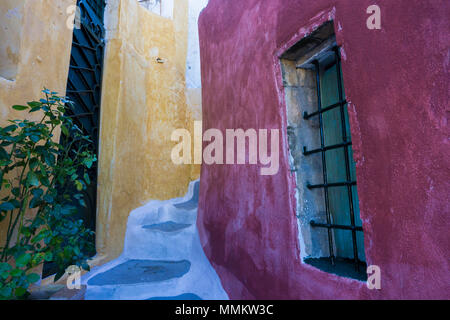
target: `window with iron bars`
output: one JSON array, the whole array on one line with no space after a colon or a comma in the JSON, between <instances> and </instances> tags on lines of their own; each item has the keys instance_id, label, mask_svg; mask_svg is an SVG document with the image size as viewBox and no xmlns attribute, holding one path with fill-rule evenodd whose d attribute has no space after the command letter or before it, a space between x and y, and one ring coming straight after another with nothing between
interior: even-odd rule
<instances>
[{"instance_id":1,"label":"window with iron bars","mask_svg":"<svg viewBox=\"0 0 450 320\"><path fill-rule=\"evenodd\" d=\"M315 60L313 62L316 74L318 109L312 113L304 113L305 122L316 116L319 120L320 146L310 150L304 145L303 152L304 156L319 155L322 163L323 179L322 183L316 184L308 184L307 188L311 190L318 189L323 189L326 214L326 221L319 221L311 220L310 224L314 228L326 228L329 246L329 258L332 267L340 268L339 264L345 263L345 259L352 259L357 272L365 272L364 264L365 258L362 237L357 235L363 232L359 212L355 164L353 158L352 145L349 121L342 77L339 47L332 48L334 61L330 62ZM324 262L319 259L307 259L306 261L319 267L324 268ZM351 242L348 238L347 232L351 232Z\"/></svg>"},{"instance_id":2,"label":"window with iron bars","mask_svg":"<svg viewBox=\"0 0 450 320\"><path fill-rule=\"evenodd\" d=\"M363 229L360 217L356 177L356 168L353 156L350 126L341 67L340 49L336 44L333 25L329 23L289 50L282 58L282 66L287 100L291 156L294 163L292 171L296 173L299 202L297 212L299 219L301 248L304 262L324 271L364 281L367 277L366 272Z\"/></svg>"}]
</instances>

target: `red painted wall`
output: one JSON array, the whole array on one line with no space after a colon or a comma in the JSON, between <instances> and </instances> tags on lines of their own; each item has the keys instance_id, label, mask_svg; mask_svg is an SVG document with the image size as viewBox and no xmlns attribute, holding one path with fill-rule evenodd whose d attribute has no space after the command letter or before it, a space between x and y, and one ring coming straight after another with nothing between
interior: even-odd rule
<instances>
[{"instance_id":1,"label":"red painted wall","mask_svg":"<svg viewBox=\"0 0 450 320\"><path fill-rule=\"evenodd\" d=\"M204 129L249 128L279 128L281 137L280 170L276 176L260 176L258 166L244 165L202 165L198 226L205 251L222 280L225 289L233 299L373 299L450 298L449 237L449 132L447 124L449 112L449 32L450 2L445 0L313 0L210 0L208 7L202 12L199 24L202 65ZM382 290L368 290L365 283L325 273L302 263L299 256L298 233L295 212L295 181L289 170L285 104L278 55L328 19L334 20L338 44L342 47L344 82L348 99L362 220L365 231L365 247L368 264L380 265L382 274ZM367 7L377 3L381 8L382 30L366 29Z\"/></svg>"}]
</instances>

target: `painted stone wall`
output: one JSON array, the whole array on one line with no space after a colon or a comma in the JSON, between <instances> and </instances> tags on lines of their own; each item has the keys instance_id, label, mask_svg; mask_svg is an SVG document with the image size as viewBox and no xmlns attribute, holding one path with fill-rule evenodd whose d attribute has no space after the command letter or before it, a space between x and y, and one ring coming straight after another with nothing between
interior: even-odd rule
<instances>
[{"instance_id":1,"label":"painted stone wall","mask_svg":"<svg viewBox=\"0 0 450 320\"><path fill-rule=\"evenodd\" d=\"M72 39L72 30L67 27L67 23L69 16L66 11L68 7L75 4L75 0L18 1L0 1L0 125L5 125L9 119L15 119L25 114L10 108L14 104L25 104L29 101L42 99L41 91L45 87L64 95L66 88ZM3 243L6 233L7 221L3 221L0 225L0 243ZM34 114L29 118L36 120L43 115Z\"/></svg>"},{"instance_id":2,"label":"painted stone wall","mask_svg":"<svg viewBox=\"0 0 450 320\"><path fill-rule=\"evenodd\" d=\"M194 131L194 121L202 121L202 100L201 77L201 67L199 41L198 20L200 12L207 6L208 0L189 0L188 42L186 72L186 95L188 110L190 116L191 122L188 129L192 132ZM199 179L201 165L192 165L191 176L192 180ZM191 149L194 150L194 142L193 140Z\"/></svg>"},{"instance_id":3,"label":"painted stone wall","mask_svg":"<svg viewBox=\"0 0 450 320\"><path fill-rule=\"evenodd\" d=\"M249 128L280 129L280 170L276 176L260 176L258 166L204 165L202 169L198 224L205 252L218 272L230 298L346 299L397 298L449 298L449 202L448 85L449 70L448 49L450 44L448 19L450 8L448 1L434 0L361 1L321 0L245 0L211 0L201 16L199 24L203 87L203 129ZM279 57L284 51L328 20L333 20L338 43L342 49L342 63L356 163L361 215L365 232L365 251L368 265L378 265L381 269L381 290L369 290L365 283L325 273L303 263L300 258L296 212L295 180L289 169L286 111ZM381 7L382 30L368 30L366 9L375 2Z\"/></svg>"},{"instance_id":4,"label":"painted stone wall","mask_svg":"<svg viewBox=\"0 0 450 320\"><path fill-rule=\"evenodd\" d=\"M117 257L122 251L128 215L134 209L153 199L164 200L184 195L190 181L196 179L200 173L193 166L187 165L178 166L173 164L170 157L172 148L176 143L170 140L172 131L179 128L191 128L195 116L194 111L201 107L200 94L189 96L189 102L186 93L186 74L188 39L188 25L189 17L188 0L175 0L173 7L173 19L156 14L139 5L136 0L114 0L108 2L106 15L107 43L104 70L101 115L97 228L97 262L101 263Z\"/></svg>"}]
</instances>

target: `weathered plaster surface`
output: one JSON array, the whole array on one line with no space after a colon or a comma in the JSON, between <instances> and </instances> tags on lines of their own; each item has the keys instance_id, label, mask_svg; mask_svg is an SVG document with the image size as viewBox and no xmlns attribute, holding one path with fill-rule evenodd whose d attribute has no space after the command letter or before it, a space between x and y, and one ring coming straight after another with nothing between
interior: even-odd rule
<instances>
[{"instance_id":1,"label":"weathered plaster surface","mask_svg":"<svg viewBox=\"0 0 450 320\"><path fill-rule=\"evenodd\" d=\"M14 80L16 75L20 56L21 36L23 29L22 21L24 12L24 1L10 0L4 0L1 5L0 10L0 40L1 38L0 47L0 76L8 80Z\"/></svg>"},{"instance_id":2,"label":"weathered plaster surface","mask_svg":"<svg viewBox=\"0 0 450 320\"><path fill-rule=\"evenodd\" d=\"M17 55L14 62L17 66L16 74L12 77L14 81L8 80L0 76L0 125L7 125L7 120L23 117L25 113L13 110L11 106L17 104L25 104L30 101L42 99L41 91L45 87L58 92L63 96L65 93L67 80L72 39L72 31L66 25L68 17L66 10L70 5L74 5L76 1L70 0L24 1L8 1L0 1L0 29L3 25L4 19L15 19L21 17L12 25L18 29L8 30L9 34L4 38L5 34L0 31L0 51L6 46L15 46L14 51ZM7 221L0 223L0 241L2 245L6 235ZM31 119L38 120L43 116L35 113L28 115ZM0 53L0 61L4 58ZM59 133L54 138L58 139Z\"/></svg>"},{"instance_id":3,"label":"weathered plaster surface","mask_svg":"<svg viewBox=\"0 0 450 320\"><path fill-rule=\"evenodd\" d=\"M189 0L189 9L188 14L189 18L188 23L188 44L186 64L186 96L188 108L188 112L192 121L197 121L202 121L201 75L200 52L199 44L198 21L199 15L201 11L207 4L209 0ZM199 178L201 165L192 165L191 179L194 180ZM188 125L190 130L192 133L194 129L192 122ZM192 150L194 150L194 145L192 145Z\"/></svg>"},{"instance_id":4,"label":"weathered plaster surface","mask_svg":"<svg viewBox=\"0 0 450 320\"><path fill-rule=\"evenodd\" d=\"M172 19L173 17L174 4L174 0L138 0L139 3L145 8L156 14L160 15L164 17Z\"/></svg>"},{"instance_id":5,"label":"weathered plaster surface","mask_svg":"<svg viewBox=\"0 0 450 320\"><path fill-rule=\"evenodd\" d=\"M258 166L202 166L198 225L205 252L218 272L230 298L348 299L355 298L449 298L450 287L449 268L449 198L448 91L449 1L416 0L376 1L382 12L382 30L366 29L367 8L374 1L302 0L228 0L211 0L201 15L199 24L202 65L204 130L211 128L277 128L281 129L280 170L276 176L260 176ZM344 81L348 98L361 213L365 235L365 247L368 264L380 265L382 274L381 290L369 291L364 283L325 273L301 263L299 248L294 175L290 174L285 104L280 66L277 56L321 24L330 19L334 20L338 44L342 47Z\"/></svg>"},{"instance_id":6,"label":"weathered plaster surface","mask_svg":"<svg viewBox=\"0 0 450 320\"><path fill-rule=\"evenodd\" d=\"M199 177L191 174L193 169L190 165L177 166L172 163L170 155L175 142L170 141L172 131L179 128L189 128L193 122L190 105L199 103L197 98L186 94L186 74L188 18L188 0L174 0L173 19L166 18L151 12L141 6L134 0L117 0L108 2L106 17L107 43L104 69L100 143L100 159L97 231L97 250L99 259L108 260L115 258L122 252L128 215L134 209L151 199L165 200L180 196L186 192L189 182Z\"/></svg>"},{"instance_id":7,"label":"weathered plaster surface","mask_svg":"<svg viewBox=\"0 0 450 320\"><path fill-rule=\"evenodd\" d=\"M189 13L188 38L187 67L186 74L186 84L187 88L192 89L197 89L201 88L200 52L199 43L198 20L200 13L207 4L209 0L189 0Z\"/></svg>"}]
</instances>

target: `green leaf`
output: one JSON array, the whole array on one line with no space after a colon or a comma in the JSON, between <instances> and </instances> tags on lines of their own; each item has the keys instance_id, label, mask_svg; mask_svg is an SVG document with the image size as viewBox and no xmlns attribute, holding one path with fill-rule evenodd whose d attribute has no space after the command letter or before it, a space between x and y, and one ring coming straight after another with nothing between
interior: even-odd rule
<instances>
[{"instance_id":1,"label":"green leaf","mask_svg":"<svg viewBox=\"0 0 450 320\"><path fill-rule=\"evenodd\" d=\"M2 202L4 203L0 204L0 210L3 211L10 211L15 209L14 205L10 202Z\"/></svg>"},{"instance_id":2,"label":"green leaf","mask_svg":"<svg viewBox=\"0 0 450 320\"><path fill-rule=\"evenodd\" d=\"M45 174L47 173L43 172L42 173L42 174L39 180L44 187L45 185L47 188L50 184L50 182L48 178Z\"/></svg>"},{"instance_id":3,"label":"green leaf","mask_svg":"<svg viewBox=\"0 0 450 320\"><path fill-rule=\"evenodd\" d=\"M7 166L11 164L13 162L10 160L0 160L0 166Z\"/></svg>"},{"instance_id":4,"label":"green leaf","mask_svg":"<svg viewBox=\"0 0 450 320\"><path fill-rule=\"evenodd\" d=\"M24 153L20 150L15 150L15 154L14 155L15 157L20 159L24 159L26 158L26 154Z\"/></svg>"},{"instance_id":5,"label":"green leaf","mask_svg":"<svg viewBox=\"0 0 450 320\"><path fill-rule=\"evenodd\" d=\"M43 253L39 253L37 254L33 257L32 262L33 265L37 265L41 263L43 260L44 255Z\"/></svg>"},{"instance_id":6,"label":"green leaf","mask_svg":"<svg viewBox=\"0 0 450 320\"><path fill-rule=\"evenodd\" d=\"M27 275L27 281L30 283L34 283L40 280L40 276L39 275L35 273L32 273Z\"/></svg>"},{"instance_id":7,"label":"green leaf","mask_svg":"<svg viewBox=\"0 0 450 320\"><path fill-rule=\"evenodd\" d=\"M20 297L24 296L27 292L27 290L26 289L22 287L18 287L17 289L16 287L14 294L15 292L16 297Z\"/></svg>"},{"instance_id":8,"label":"green leaf","mask_svg":"<svg viewBox=\"0 0 450 320\"><path fill-rule=\"evenodd\" d=\"M47 171L45 167L42 163L39 163L41 173L43 176L47 176Z\"/></svg>"},{"instance_id":9,"label":"green leaf","mask_svg":"<svg viewBox=\"0 0 450 320\"><path fill-rule=\"evenodd\" d=\"M29 208L32 209L38 207L40 205L41 199L37 197L33 197L29 204Z\"/></svg>"},{"instance_id":10,"label":"green leaf","mask_svg":"<svg viewBox=\"0 0 450 320\"><path fill-rule=\"evenodd\" d=\"M31 238L31 243L33 244L38 242L45 238L46 234L40 233L39 234L32 239Z\"/></svg>"},{"instance_id":11,"label":"green leaf","mask_svg":"<svg viewBox=\"0 0 450 320\"><path fill-rule=\"evenodd\" d=\"M85 262L82 263L82 268L87 271L90 271L90 266Z\"/></svg>"},{"instance_id":12,"label":"green leaf","mask_svg":"<svg viewBox=\"0 0 450 320\"><path fill-rule=\"evenodd\" d=\"M5 287L7 286L0 288L0 297L4 297L8 299L9 299L12 293L12 289L9 287Z\"/></svg>"},{"instance_id":13,"label":"green leaf","mask_svg":"<svg viewBox=\"0 0 450 320\"><path fill-rule=\"evenodd\" d=\"M10 125L8 126L4 128L3 127L3 132L6 133L11 131L15 131L17 129L17 125Z\"/></svg>"},{"instance_id":14,"label":"green leaf","mask_svg":"<svg viewBox=\"0 0 450 320\"><path fill-rule=\"evenodd\" d=\"M66 126L62 125L61 124L61 129L62 133L66 136L69 136L69 132Z\"/></svg>"},{"instance_id":15,"label":"green leaf","mask_svg":"<svg viewBox=\"0 0 450 320\"><path fill-rule=\"evenodd\" d=\"M12 269L12 266L9 264L5 262L1 262L3 263L0 263L0 271L5 272L3 271L8 271Z\"/></svg>"},{"instance_id":16,"label":"green leaf","mask_svg":"<svg viewBox=\"0 0 450 320\"><path fill-rule=\"evenodd\" d=\"M90 185L91 182L90 181L89 175L86 173L84 174L84 178L85 180L87 185Z\"/></svg>"},{"instance_id":17,"label":"green leaf","mask_svg":"<svg viewBox=\"0 0 450 320\"><path fill-rule=\"evenodd\" d=\"M31 169L35 169L38 165L39 164L39 160L36 158L32 158L30 161L29 165Z\"/></svg>"},{"instance_id":18,"label":"green leaf","mask_svg":"<svg viewBox=\"0 0 450 320\"><path fill-rule=\"evenodd\" d=\"M40 106L39 107L35 107L31 108L30 112L29 110L30 113L38 111L42 109Z\"/></svg>"},{"instance_id":19,"label":"green leaf","mask_svg":"<svg viewBox=\"0 0 450 320\"><path fill-rule=\"evenodd\" d=\"M52 261L53 260L53 256L52 252L47 252L44 257L44 260L48 262Z\"/></svg>"},{"instance_id":20,"label":"green leaf","mask_svg":"<svg viewBox=\"0 0 450 320\"><path fill-rule=\"evenodd\" d=\"M54 201L54 199L52 195L47 194L47 195L44 196L44 201L48 203L53 203Z\"/></svg>"},{"instance_id":21,"label":"green leaf","mask_svg":"<svg viewBox=\"0 0 450 320\"><path fill-rule=\"evenodd\" d=\"M69 215L73 214L76 210L76 206L66 205L61 208L61 214L65 215Z\"/></svg>"},{"instance_id":22,"label":"green leaf","mask_svg":"<svg viewBox=\"0 0 450 320\"><path fill-rule=\"evenodd\" d=\"M87 208L87 206L84 200L83 199L79 199L79 204L82 206Z\"/></svg>"},{"instance_id":23,"label":"green leaf","mask_svg":"<svg viewBox=\"0 0 450 320\"><path fill-rule=\"evenodd\" d=\"M41 102L34 101L26 103L31 107L34 108L41 107L42 105L42 103Z\"/></svg>"},{"instance_id":24,"label":"green leaf","mask_svg":"<svg viewBox=\"0 0 450 320\"><path fill-rule=\"evenodd\" d=\"M54 166L55 162L55 156L51 153L45 153L44 155L44 159L47 165L51 167Z\"/></svg>"},{"instance_id":25,"label":"green leaf","mask_svg":"<svg viewBox=\"0 0 450 320\"><path fill-rule=\"evenodd\" d=\"M75 183L76 187L78 191L82 191L83 189L83 184L78 180L76 180Z\"/></svg>"},{"instance_id":26,"label":"green leaf","mask_svg":"<svg viewBox=\"0 0 450 320\"><path fill-rule=\"evenodd\" d=\"M21 111L25 110L29 108L28 106L16 105L12 106L13 109Z\"/></svg>"},{"instance_id":27,"label":"green leaf","mask_svg":"<svg viewBox=\"0 0 450 320\"><path fill-rule=\"evenodd\" d=\"M11 200L9 202L13 204L17 209L21 207L21 203L16 199Z\"/></svg>"},{"instance_id":28,"label":"green leaf","mask_svg":"<svg viewBox=\"0 0 450 320\"><path fill-rule=\"evenodd\" d=\"M24 267L29 263L31 259L31 255L28 253L24 253L26 254L23 254L16 259L16 267L20 267L18 268Z\"/></svg>"},{"instance_id":29,"label":"green leaf","mask_svg":"<svg viewBox=\"0 0 450 320\"><path fill-rule=\"evenodd\" d=\"M13 269L10 274L12 277L16 277L21 275L24 272L20 269L16 268L17 269Z\"/></svg>"},{"instance_id":30,"label":"green leaf","mask_svg":"<svg viewBox=\"0 0 450 320\"><path fill-rule=\"evenodd\" d=\"M30 186L39 186L39 180L37 176L33 171L29 171L27 175L27 184Z\"/></svg>"},{"instance_id":31,"label":"green leaf","mask_svg":"<svg viewBox=\"0 0 450 320\"><path fill-rule=\"evenodd\" d=\"M5 202L1 204L0 205L0 210L3 211L10 211L15 209L15 206L10 202Z\"/></svg>"},{"instance_id":32,"label":"green leaf","mask_svg":"<svg viewBox=\"0 0 450 320\"><path fill-rule=\"evenodd\" d=\"M32 235L32 232L30 228L28 227L22 227L21 232L24 236L28 238L29 237Z\"/></svg>"},{"instance_id":33,"label":"green leaf","mask_svg":"<svg viewBox=\"0 0 450 320\"><path fill-rule=\"evenodd\" d=\"M9 160L10 158L8 152L6 152L6 150L2 147L0 147L0 159L2 159Z\"/></svg>"},{"instance_id":34,"label":"green leaf","mask_svg":"<svg viewBox=\"0 0 450 320\"><path fill-rule=\"evenodd\" d=\"M34 189L31 191L34 197L39 198L42 196L44 191L42 189L38 188L36 189Z\"/></svg>"},{"instance_id":35,"label":"green leaf","mask_svg":"<svg viewBox=\"0 0 450 320\"><path fill-rule=\"evenodd\" d=\"M89 159L84 159L83 164L84 162L84 164L87 168L91 168L93 163L93 160L88 158Z\"/></svg>"},{"instance_id":36,"label":"green leaf","mask_svg":"<svg viewBox=\"0 0 450 320\"><path fill-rule=\"evenodd\" d=\"M36 142L40 141L40 137L36 135L35 136L34 134L30 136L30 140L35 143L38 143Z\"/></svg>"}]
</instances>

